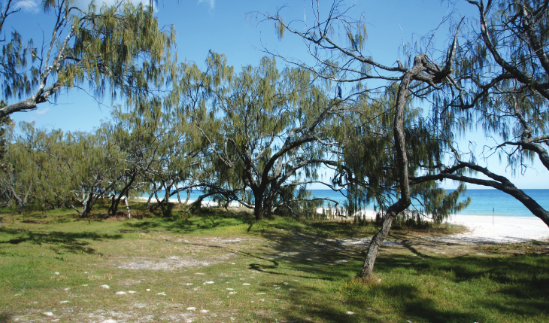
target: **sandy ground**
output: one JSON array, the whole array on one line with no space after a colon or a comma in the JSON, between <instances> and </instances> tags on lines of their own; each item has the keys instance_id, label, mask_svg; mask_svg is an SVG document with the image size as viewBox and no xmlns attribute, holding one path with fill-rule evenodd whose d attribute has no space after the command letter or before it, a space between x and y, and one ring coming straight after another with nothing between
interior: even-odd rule
<instances>
[{"instance_id":1,"label":"sandy ground","mask_svg":"<svg viewBox=\"0 0 549 323\"><path fill-rule=\"evenodd\" d=\"M531 240L545 240L549 239L549 227L540 219L536 217L492 216L466 215L453 215L448 219L448 223L462 225L468 228L467 232L450 236L443 238L435 238L438 240L457 243L461 242L478 243L504 243L525 242ZM369 219L375 218L375 213L372 211L365 211L364 216Z\"/></svg>"},{"instance_id":2,"label":"sandy ground","mask_svg":"<svg viewBox=\"0 0 549 323\"><path fill-rule=\"evenodd\" d=\"M491 216L467 215L452 215L447 223L457 224L466 226L469 230L464 233L438 239L450 242L489 243L525 242L531 240L545 240L549 239L549 227L540 219L536 217ZM375 211L364 211L361 215L369 219L375 219ZM214 206L218 204L210 201L203 201L203 206ZM238 207L239 203L233 202L229 207ZM177 203L177 199L170 199L171 202ZM321 208L316 211L322 213ZM148 198L140 198L146 200ZM192 203L192 200L187 203Z\"/></svg>"},{"instance_id":3,"label":"sandy ground","mask_svg":"<svg viewBox=\"0 0 549 323\"><path fill-rule=\"evenodd\" d=\"M465 226L469 228L469 232L464 233L452 236L451 238L466 241L479 243L525 242L531 240L542 240L549 239L549 227L540 219L536 217L489 216L465 215L453 215L448 222Z\"/></svg>"}]
</instances>

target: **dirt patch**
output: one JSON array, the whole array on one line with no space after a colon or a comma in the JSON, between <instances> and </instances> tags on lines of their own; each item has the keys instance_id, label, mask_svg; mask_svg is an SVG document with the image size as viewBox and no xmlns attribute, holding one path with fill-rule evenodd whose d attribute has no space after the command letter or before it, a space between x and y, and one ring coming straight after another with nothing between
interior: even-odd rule
<instances>
[{"instance_id":1,"label":"dirt patch","mask_svg":"<svg viewBox=\"0 0 549 323\"><path fill-rule=\"evenodd\" d=\"M334 241L338 244L345 246L357 246L368 247L371 241L371 238L356 238L354 239L337 239ZM383 247L384 246L395 246L402 245L402 242L396 241L386 240L382 242Z\"/></svg>"},{"instance_id":2,"label":"dirt patch","mask_svg":"<svg viewBox=\"0 0 549 323\"><path fill-rule=\"evenodd\" d=\"M27 219L27 220L20 221L23 223L40 224L47 224L50 222L42 220Z\"/></svg>"},{"instance_id":3,"label":"dirt patch","mask_svg":"<svg viewBox=\"0 0 549 323\"><path fill-rule=\"evenodd\" d=\"M147 270L160 271L158 270L169 271L178 270L184 268L212 266L230 258L234 254L230 253L220 255L216 255L206 258L201 258L196 256L188 257L171 256L160 260L152 258L145 258L137 259L134 256L131 261L115 265L117 268L133 270Z\"/></svg>"}]
</instances>

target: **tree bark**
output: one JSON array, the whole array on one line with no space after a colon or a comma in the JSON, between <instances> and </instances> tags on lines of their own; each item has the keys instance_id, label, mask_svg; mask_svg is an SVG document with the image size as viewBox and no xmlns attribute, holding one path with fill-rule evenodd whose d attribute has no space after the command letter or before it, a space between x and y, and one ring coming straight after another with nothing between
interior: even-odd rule
<instances>
[{"instance_id":1,"label":"tree bark","mask_svg":"<svg viewBox=\"0 0 549 323\"><path fill-rule=\"evenodd\" d=\"M128 193L135 180L137 176L137 172L134 172L130 180L125 186L120 193L120 194L116 200L117 201L113 200L113 202L111 206L112 211L111 214L115 216L121 199L123 195L127 198Z\"/></svg>"},{"instance_id":2,"label":"tree bark","mask_svg":"<svg viewBox=\"0 0 549 323\"><path fill-rule=\"evenodd\" d=\"M126 197L124 199L127 210L128 218L131 218L131 214L129 205L128 200L128 196L124 196Z\"/></svg>"},{"instance_id":3,"label":"tree bark","mask_svg":"<svg viewBox=\"0 0 549 323\"><path fill-rule=\"evenodd\" d=\"M21 198L18 202L18 214L21 215L22 213L23 208L24 204L22 199Z\"/></svg>"},{"instance_id":4,"label":"tree bark","mask_svg":"<svg viewBox=\"0 0 549 323\"><path fill-rule=\"evenodd\" d=\"M264 212L263 205L261 201L256 201L254 209L254 213L256 220L260 220L264 219Z\"/></svg>"},{"instance_id":5,"label":"tree bark","mask_svg":"<svg viewBox=\"0 0 549 323\"><path fill-rule=\"evenodd\" d=\"M18 214L22 214L22 211L24 206L27 202L28 196L31 190L32 186L32 184L30 184L24 197L20 197L16 194L13 184L10 188L12 194L16 200L18 205Z\"/></svg>"},{"instance_id":6,"label":"tree bark","mask_svg":"<svg viewBox=\"0 0 549 323\"><path fill-rule=\"evenodd\" d=\"M82 206L82 211L80 211L73 205L71 205L71 209L72 208L79 214L80 218L86 217L91 210L91 209L97 198L98 197L94 198L94 194L92 193L83 193L82 202L81 200Z\"/></svg>"},{"instance_id":7,"label":"tree bark","mask_svg":"<svg viewBox=\"0 0 549 323\"><path fill-rule=\"evenodd\" d=\"M385 239L389 232L393 221L398 213L396 213L389 211L384 218L381 230L373 237L371 241L363 264L363 268L359 275L360 278L365 279L369 278L373 274L374 266L378 253L380 247L382 243ZM394 207L394 205L389 208L390 209Z\"/></svg>"},{"instance_id":8,"label":"tree bark","mask_svg":"<svg viewBox=\"0 0 549 323\"><path fill-rule=\"evenodd\" d=\"M255 201L254 208L254 212L255 218L257 221L265 219L265 215L263 207L263 191L259 189L255 189L254 191L253 189L254 197L254 203Z\"/></svg>"}]
</instances>

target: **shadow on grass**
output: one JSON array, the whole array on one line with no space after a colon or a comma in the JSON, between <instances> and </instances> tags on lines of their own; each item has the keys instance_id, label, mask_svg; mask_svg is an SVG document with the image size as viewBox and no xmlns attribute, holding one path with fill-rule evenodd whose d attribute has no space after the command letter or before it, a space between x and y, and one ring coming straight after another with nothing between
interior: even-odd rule
<instances>
[{"instance_id":1,"label":"shadow on grass","mask_svg":"<svg viewBox=\"0 0 549 323\"><path fill-rule=\"evenodd\" d=\"M545 255L509 255L446 257L422 257L413 241L403 240L402 246L410 251L409 256L381 251L376 263L376 272L383 280L378 284L366 285L353 278L359 273L366 249L361 251L338 243L338 239L327 239L304 232L303 228L288 232L266 232L261 235L272 242L272 246L281 258L281 264L293 271L306 273L310 278L328 279L341 286L337 288L345 300L345 306L333 303L333 298L326 296L326 287L302 289L299 293L289 294L290 302L301 309L281 311L286 321L359 322L480 322L515 322L522 321L545 322L549 321L547 289L549 291L549 257ZM281 273L278 267L273 266L250 264L250 269ZM345 311L352 311L353 315L347 315Z\"/></svg>"},{"instance_id":2,"label":"shadow on grass","mask_svg":"<svg viewBox=\"0 0 549 323\"><path fill-rule=\"evenodd\" d=\"M234 226L236 225L245 224L252 226L255 220L249 213L243 212L228 212L215 209L206 208L201 210L199 216L184 217L180 216L164 217L156 217L134 223L126 223L125 225L129 229L123 232L140 231L167 231L177 233L190 233L194 232Z\"/></svg>"},{"instance_id":3,"label":"shadow on grass","mask_svg":"<svg viewBox=\"0 0 549 323\"><path fill-rule=\"evenodd\" d=\"M338 323L342 322L357 323L371 322L375 323L388 322L378 318L374 315L370 316L366 316L359 312L350 304L342 302L335 295L327 295L327 291L323 288L311 286L296 285L292 284L297 291L288 292L286 297L286 302L292 305L289 309L285 308L277 309L279 320L281 322L331 322ZM263 314L259 312L254 315L256 320L262 322L273 322L272 314Z\"/></svg>"},{"instance_id":4,"label":"shadow on grass","mask_svg":"<svg viewBox=\"0 0 549 323\"><path fill-rule=\"evenodd\" d=\"M382 281L366 285L355 279L341 279L335 282L339 287L333 287L344 301L326 293L331 288L323 287L298 287L299 292L286 294L290 303L299 308L299 311L287 309L280 312L286 321L299 322L304 321L339 322L517 322L525 321L540 322L548 322L547 303L547 290L549 290L549 266L547 257L535 257L529 256L507 257L497 260L482 258L426 259L410 256L382 257L377 261L377 272ZM341 271L359 271L360 262L349 263L334 267L323 266L304 268L303 262L293 261L284 264L296 270L305 270L312 276L328 276L337 277ZM346 311L354 312L347 316Z\"/></svg>"},{"instance_id":5,"label":"shadow on grass","mask_svg":"<svg viewBox=\"0 0 549 323\"><path fill-rule=\"evenodd\" d=\"M264 257L261 253L247 252L230 248L230 247L212 244L194 243L187 243L187 244L196 246L212 248L222 249L229 252L240 255L253 260L254 262L249 264L249 269L256 271L273 275L280 275L289 276L297 278L313 279L328 280L334 280L333 277L328 277L330 276L323 277L320 275L298 275L285 273L278 271L280 263L276 260Z\"/></svg>"},{"instance_id":6,"label":"shadow on grass","mask_svg":"<svg viewBox=\"0 0 549 323\"><path fill-rule=\"evenodd\" d=\"M11 314L4 312L5 313L0 313L0 323L7 323L12 321L13 316Z\"/></svg>"},{"instance_id":7,"label":"shadow on grass","mask_svg":"<svg viewBox=\"0 0 549 323\"><path fill-rule=\"evenodd\" d=\"M90 244L84 239L97 241L121 239L123 235L117 234L101 234L90 232L81 232L77 233L69 232L37 232L21 229L0 229L0 233L18 236L10 240L0 241L0 244L18 244L27 242L40 245L45 244L52 244L59 247L53 247L52 249L57 253L62 253L62 251L74 253L81 253L94 254L96 251L92 248L86 246Z\"/></svg>"}]
</instances>

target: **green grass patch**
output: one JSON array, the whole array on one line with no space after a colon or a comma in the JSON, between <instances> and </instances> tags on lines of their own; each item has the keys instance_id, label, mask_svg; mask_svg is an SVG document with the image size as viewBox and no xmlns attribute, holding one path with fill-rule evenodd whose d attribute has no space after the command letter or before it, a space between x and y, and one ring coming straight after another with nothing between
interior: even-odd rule
<instances>
[{"instance_id":1,"label":"green grass patch","mask_svg":"<svg viewBox=\"0 0 549 323\"><path fill-rule=\"evenodd\" d=\"M373 223L310 221L279 217L257 222L249 212L202 209L199 217L176 205L170 217L154 216L141 205L133 204L132 209L141 209L140 219L127 219L122 216L105 218L106 209L101 207L88 219L79 219L72 210L62 210L44 215L40 212L19 215L9 212L0 213L4 223L0 231L0 322L60 320L58 321L100 322L111 319L121 322L165 322L174 321L211 322L549 322L547 310L549 283L549 244L545 242L493 245L448 245L423 238L455 233L459 228L444 225L421 228L400 227L393 230L389 239L395 243L382 247L377 263L375 277L366 282L356 279L366 252L363 238L370 238L379 228Z\"/></svg>"}]
</instances>

